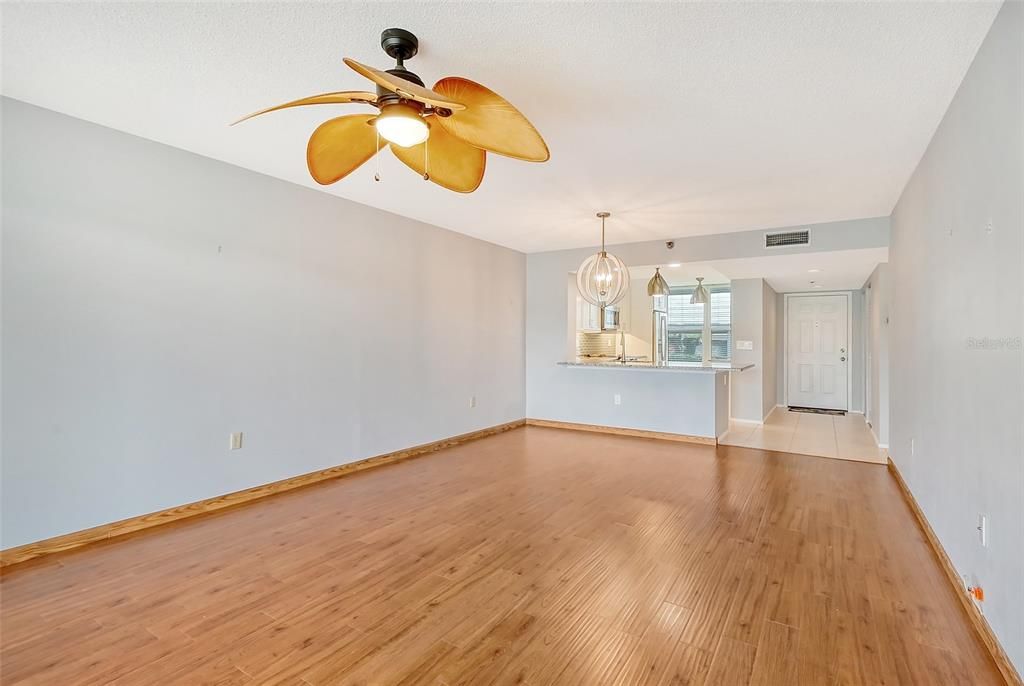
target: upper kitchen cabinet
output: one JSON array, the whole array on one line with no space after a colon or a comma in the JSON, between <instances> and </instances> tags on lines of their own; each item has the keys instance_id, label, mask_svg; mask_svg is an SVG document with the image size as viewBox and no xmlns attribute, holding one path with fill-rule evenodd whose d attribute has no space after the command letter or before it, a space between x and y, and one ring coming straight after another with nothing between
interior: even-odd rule
<instances>
[{"instance_id":1,"label":"upper kitchen cabinet","mask_svg":"<svg viewBox=\"0 0 1024 686\"><path fill-rule=\"evenodd\" d=\"M576 330L591 333L629 331L630 325L630 305L628 296L615 305L601 308L586 301L577 292L576 296Z\"/></svg>"},{"instance_id":2,"label":"upper kitchen cabinet","mask_svg":"<svg viewBox=\"0 0 1024 686\"><path fill-rule=\"evenodd\" d=\"M600 331L600 313L598 307L589 303L585 300L577 293L576 298L576 327L577 331L592 332Z\"/></svg>"}]
</instances>

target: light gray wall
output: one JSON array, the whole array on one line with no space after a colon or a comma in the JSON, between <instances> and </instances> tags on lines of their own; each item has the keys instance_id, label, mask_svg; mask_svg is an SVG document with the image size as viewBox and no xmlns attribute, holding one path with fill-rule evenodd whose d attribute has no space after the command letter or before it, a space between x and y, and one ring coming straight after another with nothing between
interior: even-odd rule
<instances>
[{"instance_id":1,"label":"light gray wall","mask_svg":"<svg viewBox=\"0 0 1024 686\"><path fill-rule=\"evenodd\" d=\"M889 315L890 310L888 281L889 265L884 263L877 266L862 289L865 294L865 326L868 349L866 357L870 359L866 364L866 373L870 380L871 404L866 403L866 416L871 425L873 434L880 445L888 447L889 435ZM865 388L865 399L868 392Z\"/></svg>"},{"instance_id":2,"label":"light gray wall","mask_svg":"<svg viewBox=\"0 0 1024 686\"><path fill-rule=\"evenodd\" d=\"M786 390L785 363L785 293L776 292L776 375L777 381L776 394L776 404L785 406L786 402L785 398Z\"/></svg>"},{"instance_id":3,"label":"light gray wall","mask_svg":"<svg viewBox=\"0 0 1024 686\"><path fill-rule=\"evenodd\" d=\"M984 587L986 617L1019 671L1024 672L1024 348L1024 195L1024 3L1005 2L918 167L910 179L893 213L893 240L890 252L891 297L890 332L891 416L890 453L958 571ZM981 545L976 527L981 513L989 517L990 537L988 548Z\"/></svg>"},{"instance_id":4,"label":"light gray wall","mask_svg":"<svg viewBox=\"0 0 1024 686\"><path fill-rule=\"evenodd\" d=\"M11 100L3 99L3 328L2 547L7 547L237 490L524 417L524 254ZM227 451L229 432L244 431L244 449Z\"/></svg>"},{"instance_id":5,"label":"light gray wall","mask_svg":"<svg viewBox=\"0 0 1024 686\"><path fill-rule=\"evenodd\" d=\"M730 417L741 420L760 422L764 416L763 403L763 376L764 296L765 282L759 278L735 279L731 281L731 323L733 347L731 354L734 362L743 364L750 363L756 366L733 376ZM752 341L752 350L742 350L735 348L738 340Z\"/></svg>"},{"instance_id":6,"label":"light gray wall","mask_svg":"<svg viewBox=\"0 0 1024 686\"><path fill-rule=\"evenodd\" d=\"M851 322L850 347L848 353L848 357L851 367L850 412L864 412L864 397L866 350L866 321L864 303L864 295L862 290L850 291L851 297Z\"/></svg>"},{"instance_id":7,"label":"light gray wall","mask_svg":"<svg viewBox=\"0 0 1024 686\"><path fill-rule=\"evenodd\" d=\"M761 364L762 372L762 412L765 417L775 408L778 391L778 381L776 360L778 356L777 342L778 334L777 294L766 281L763 292L763 326Z\"/></svg>"}]
</instances>

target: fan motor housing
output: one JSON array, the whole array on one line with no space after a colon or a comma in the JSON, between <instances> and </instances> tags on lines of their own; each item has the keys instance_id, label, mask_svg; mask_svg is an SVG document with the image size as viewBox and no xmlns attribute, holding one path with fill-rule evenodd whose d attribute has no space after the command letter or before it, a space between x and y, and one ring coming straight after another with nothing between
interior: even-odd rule
<instances>
[{"instance_id":1,"label":"fan motor housing","mask_svg":"<svg viewBox=\"0 0 1024 686\"><path fill-rule=\"evenodd\" d=\"M419 76L403 67L396 67L391 69L386 70L386 72L393 75L421 86L425 85L421 78Z\"/></svg>"},{"instance_id":2,"label":"fan motor housing","mask_svg":"<svg viewBox=\"0 0 1024 686\"><path fill-rule=\"evenodd\" d=\"M412 33L406 30L398 28L390 28L384 30L381 35L381 46L387 55L399 61L410 59L416 55L418 51L418 38Z\"/></svg>"}]
</instances>

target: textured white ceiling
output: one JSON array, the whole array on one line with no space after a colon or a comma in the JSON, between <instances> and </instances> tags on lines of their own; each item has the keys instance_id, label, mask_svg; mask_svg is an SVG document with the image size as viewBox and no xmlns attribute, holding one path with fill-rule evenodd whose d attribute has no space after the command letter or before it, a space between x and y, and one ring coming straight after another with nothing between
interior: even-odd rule
<instances>
[{"instance_id":1,"label":"textured white ceiling","mask_svg":"<svg viewBox=\"0 0 1024 686\"><path fill-rule=\"evenodd\" d=\"M453 194L418 178L388 154L383 157L381 183L374 183L372 163L327 192L525 251L593 245L596 241L595 210L610 209L617 219L613 243L887 215L921 156L999 7L994 2L704 3L275 3L125 3L5 4L2 9L3 94L317 189L305 170L305 142L317 124L350 108L323 106L280 112L228 129L227 122L259 108L316 92L365 88L368 83L341 63L343 55L381 67L390 63L378 45L382 28L405 27L420 36L422 53L408 64L429 84L446 75L461 75L487 84L520 107L547 139L553 156L548 164L531 164L491 155L482 188L468 196Z\"/></svg>"}]
</instances>

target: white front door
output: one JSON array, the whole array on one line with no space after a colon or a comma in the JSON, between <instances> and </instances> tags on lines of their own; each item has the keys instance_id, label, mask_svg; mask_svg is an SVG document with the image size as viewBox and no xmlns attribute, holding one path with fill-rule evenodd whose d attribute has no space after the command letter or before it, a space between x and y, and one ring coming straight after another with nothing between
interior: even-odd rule
<instances>
[{"instance_id":1,"label":"white front door","mask_svg":"<svg viewBox=\"0 0 1024 686\"><path fill-rule=\"evenodd\" d=\"M788 306L787 359L788 363L787 404L793 406L848 410L847 392L849 355L848 328L848 298L844 295L823 295L819 296L790 296Z\"/></svg>"}]
</instances>

